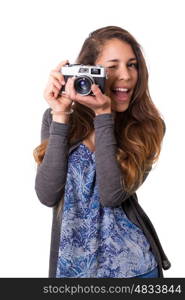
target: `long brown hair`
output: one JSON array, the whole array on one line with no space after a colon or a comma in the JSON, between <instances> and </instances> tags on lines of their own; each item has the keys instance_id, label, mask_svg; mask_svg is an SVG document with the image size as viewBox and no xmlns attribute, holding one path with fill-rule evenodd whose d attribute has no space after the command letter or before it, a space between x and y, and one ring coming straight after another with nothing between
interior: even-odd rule
<instances>
[{"instance_id":1,"label":"long brown hair","mask_svg":"<svg viewBox=\"0 0 185 300\"><path fill-rule=\"evenodd\" d=\"M85 41L77 58L76 63L90 65L94 65L106 41L111 39L116 38L129 44L132 48L137 60L138 66L138 78L133 95L127 110L123 112L116 112L114 129L118 147L117 150L117 160L120 164L123 175L124 190L131 194L135 192L142 183L145 174L159 158L163 138L165 130L165 124L158 110L152 101L148 87L148 72L144 57L142 53L142 48L133 36L128 31L116 26L108 26L99 29L91 33ZM73 106L74 112L70 116L69 122L70 122L69 144L73 144L78 141L84 139L94 130L93 121L95 115L93 111L87 107L79 103L75 102ZM34 157L37 163L41 163L44 156L48 141L44 141L34 152Z\"/></svg>"}]
</instances>

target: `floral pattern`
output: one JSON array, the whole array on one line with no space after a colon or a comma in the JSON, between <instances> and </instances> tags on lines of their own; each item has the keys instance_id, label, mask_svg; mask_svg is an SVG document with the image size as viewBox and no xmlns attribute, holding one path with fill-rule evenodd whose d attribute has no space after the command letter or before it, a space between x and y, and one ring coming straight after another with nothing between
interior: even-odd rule
<instances>
[{"instance_id":1,"label":"floral pattern","mask_svg":"<svg viewBox=\"0 0 185 300\"><path fill-rule=\"evenodd\" d=\"M62 277L75 278L125 278L138 276L154 269L157 265L149 244L142 230L134 224L128 219L121 206L117 207L103 207L100 202L98 187L96 180L96 173L95 152L91 152L82 142L76 149L71 152L68 161L68 170L65 189L64 202L57 267L56 275L57 279Z\"/></svg>"}]
</instances>

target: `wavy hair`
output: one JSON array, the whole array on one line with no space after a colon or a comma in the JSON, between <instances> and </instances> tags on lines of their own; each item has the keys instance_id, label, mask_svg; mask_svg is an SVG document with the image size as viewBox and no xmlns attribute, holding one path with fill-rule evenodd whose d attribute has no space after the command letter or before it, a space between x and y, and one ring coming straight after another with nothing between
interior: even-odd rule
<instances>
[{"instance_id":1,"label":"wavy hair","mask_svg":"<svg viewBox=\"0 0 185 300\"><path fill-rule=\"evenodd\" d=\"M130 194L134 193L142 183L144 179L144 175L151 169L153 164L158 160L161 150L161 146L165 131L165 123L153 102L150 95L148 85L148 71L141 47L134 37L127 31L122 28L115 26L107 26L94 31L89 36L85 41L77 58L76 63L88 65L94 65L98 57L101 53L103 47L108 40L115 38L127 43L131 46L138 63L138 79L128 109L123 112L116 112L115 117L114 130L117 142L117 150L116 157L122 171L124 188ZM76 102L73 105L74 112L70 116L69 121L71 125L69 135L69 144L73 144L78 141L87 138L94 128L93 124L93 120L95 116L94 112L89 108ZM48 141L46 140L34 150L34 157L37 163L40 164L44 156Z\"/></svg>"}]
</instances>

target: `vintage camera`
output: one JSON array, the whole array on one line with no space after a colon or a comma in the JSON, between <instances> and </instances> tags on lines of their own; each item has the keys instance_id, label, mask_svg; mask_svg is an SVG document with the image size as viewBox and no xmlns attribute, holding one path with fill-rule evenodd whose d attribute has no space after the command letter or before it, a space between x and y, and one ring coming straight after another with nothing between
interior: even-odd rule
<instances>
[{"instance_id":1,"label":"vintage camera","mask_svg":"<svg viewBox=\"0 0 185 300\"><path fill-rule=\"evenodd\" d=\"M96 66L77 64L67 64L61 68L61 73L63 74L65 82L66 82L69 77L76 77L74 83L74 87L77 93L78 93L85 96L86 95L93 95L92 91L91 90L91 85L94 83L98 85L102 92L103 93L105 92L105 88L106 72L104 67L97 65ZM60 92L61 93L65 91L65 86L63 86Z\"/></svg>"}]
</instances>

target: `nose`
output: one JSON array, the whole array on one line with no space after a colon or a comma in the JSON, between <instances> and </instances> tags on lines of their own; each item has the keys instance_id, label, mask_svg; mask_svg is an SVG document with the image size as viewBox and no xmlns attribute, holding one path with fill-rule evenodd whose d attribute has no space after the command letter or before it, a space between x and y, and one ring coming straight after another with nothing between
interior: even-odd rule
<instances>
[{"instance_id":1,"label":"nose","mask_svg":"<svg viewBox=\"0 0 185 300\"><path fill-rule=\"evenodd\" d=\"M130 79L130 74L128 69L127 66L120 66L119 73L119 79L125 80L125 81Z\"/></svg>"}]
</instances>

